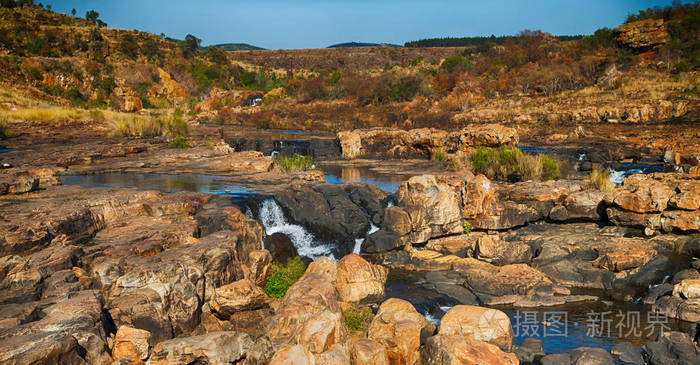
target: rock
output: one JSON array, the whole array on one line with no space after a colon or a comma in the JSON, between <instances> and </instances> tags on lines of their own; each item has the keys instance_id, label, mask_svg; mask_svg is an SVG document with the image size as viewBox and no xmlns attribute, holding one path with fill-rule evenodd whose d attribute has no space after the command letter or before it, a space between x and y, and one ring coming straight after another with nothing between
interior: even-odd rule
<instances>
[{"instance_id":1,"label":"rock","mask_svg":"<svg viewBox=\"0 0 700 365\"><path fill-rule=\"evenodd\" d=\"M700 279L685 279L679 283L674 286L673 291L673 295L685 299L700 299Z\"/></svg>"},{"instance_id":2,"label":"rock","mask_svg":"<svg viewBox=\"0 0 700 365\"><path fill-rule=\"evenodd\" d=\"M475 306L463 305L459 305L450 309L444 316L441 321L439 331L439 335L470 336L478 341L483 341L497 346L506 351L510 351L513 340L513 330L511 326L510 320L506 314L498 310Z\"/></svg>"},{"instance_id":3,"label":"rock","mask_svg":"<svg viewBox=\"0 0 700 365\"><path fill-rule=\"evenodd\" d=\"M620 361L627 363L638 365L644 365L645 363L644 359L641 353L635 346L628 342L620 342L615 344L611 350L611 354L618 357Z\"/></svg>"},{"instance_id":4,"label":"rock","mask_svg":"<svg viewBox=\"0 0 700 365\"><path fill-rule=\"evenodd\" d=\"M249 279L254 281L255 285L260 287L264 287L267 281L268 276L272 258L270 252L266 250L256 250L251 252L250 252L248 261L250 266L249 271Z\"/></svg>"},{"instance_id":5,"label":"rock","mask_svg":"<svg viewBox=\"0 0 700 365\"><path fill-rule=\"evenodd\" d=\"M277 345L301 344L306 349L316 354L322 353L335 344L344 342L347 332L336 297L336 290L334 286L336 273L335 262L328 258L321 258L310 264L302 278L290 287L275 314L268 323L266 332L273 344Z\"/></svg>"},{"instance_id":6,"label":"rock","mask_svg":"<svg viewBox=\"0 0 700 365\"><path fill-rule=\"evenodd\" d=\"M453 255L463 257L471 256L479 240L484 238L485 234L481 232L474 232L472 233L438 238L429 240L425 247L428 249L439 252L445 255Z\"/></svg>"},{"instance_id":7,"label":"rock","mask_svg":"<svg viewBox=\"0 0 700 365\"><path fill-rule=\"evenodd\" d=\"M251 280L244 279L216 288L214 295L210 302L210 306L213 312L218 317L222 319L228 319L235 312L253 310L261 308L267 305L267 296L265 292Z\"/></svg>"},{"instance_id":8,"label":"rock","mask_svg":"<svg viewBox=\"0 0 700 365\"><path fill-rule=\"evenodd\" d=\"M386 365L390 364L385 348L379 343L370 339L361 338L352 342L350 353L351 364L360 365Z\"/></svg>"},{"instance_id":9,"label":"rock","mask_svg":"<svg viewBox=\"0 0 700 365\"><path fill-rule=\"evenodd\" d=\"M589 190L587 191L582 191L569 194L561 205L557 205L549 212L549 217L556 221L580 221L584 220L589 221L600 221L604 216L604 209L602 203L606 192Z\"/></svg>"},{"instance_id":10,"label":"rock","mask_svg":"<svg viewBox=\"0 0 700 365\"><path fill-rule=\"evenodd\" d=\"M247 358L248 353L256 345L253 341L247 334L232 332L213 332L203 335L173 339L167 341L161 342L154 346L151 356L146 364L154 364L152 365L203 363L212 364L223 364L236 363L244 360L249 361Z\"/></svg>"},{"instance_id":11,"label":"rock","mask_svg":"<svg viewBox=\"0 0 700 365\"><path fill-rule=\"evenodd\" d=\"M296 257L298 254L296 249L293 245L289 237L283 233L278 232L266 237L266 247L270 252L272 256L272 261L282 263L286 263L290 259Z\"/></svg>"},{"instance_id":12,"label":"rock","mask_svg":"<svg viewBox=\"0 0 700 365\"><path fill-rule=\"evenodd\" d=\"M347 159L362 157L391 157L395 158L426 157L430 156L430 151L438 148L449 153L460 151L465 151L473 147L480 146L497 147L504 144L509 144L513 145L518 143L518 135L515 129L496 124L469 125L458 132L449 133L438 129L424 128L404 130L385 128L361 129L340 132L337 136L338 143L341 147L342 156Z\"/></svg>"},{"instance_id":13,"label":"rock","mask_svg":"<svg viewBox=\"0 0 700 365\"><path fill-rule=\"evenodd\" d=\"M390 364L414 364L419 363L419 348L426 338L432 335L435 330L435 326L426 320L426 318L417 312L411 303L397 298L392 298L385 301L379 308L367 331L367 337L385 346Z\"/></svg>"},{"instance_id":14,"label":"rock","mask_svg":"<svg viewBox=\"0 0 700 365\"><path fill-rule=\"evenodd\" d=\"M700 181L694 180L687 180L679 183L676 188L678 192L671 199L669 203L674 208L686 210L700 210Z\"/></svg>"},{"instance_id":15,"label":"rock","mask_svg":"<svg viewBox=\"0 0 700 365\"><path fill-rule=\"evenodd\" d=\"M135 112L140 110L143 109L142 103L140 98L134 96L126 95L128 96L124 96L121 110L124 112Z\"/></svg>"},{"instance_id":16,"label":"rock","mask_svg":"<svg viewBox=\"0 0 700 365\"><path fill-rule=\"evenodd\" d=\"M614 29L613 32L616 41L624 46L638 50L646 50L660 46L668 42L670 38L663 19L646 19L627 23Z\"/></svg>"},{"instance_id":17,"label":"rock","mask_svg":"<svg viewBox=\"0 0 700 365\"><path fill-rule=\"evenodd\" d=\"M516 356L521 364L534 364L538 363L540 359L546 355L543 351L542 345L542 341L538 339L532 338L525 338L519 346L513 346L513 352Z\"/></svg>"},{"instance_id":18,"label":"rock","mask_svg":"<svg viewBox=\"0 0 700 365\"><path fill-rule=\"evenodd\" d=\"M233 207L225 207L221 210L225 217L225 221L227 228L237 233L238 237L236 250L237 256L237 260L246 264L252 251L263 249L263 229L257 221L244 215L241 211Z\"/></svg>"},{"instance_id":19,"label":"rock","mask_svg":"<svg viewBox=\"0 0 700 365\"><path fill-rule=\"evenodd\" d=\"M571 358L569 354L563 353L565 354L550 354L545 356L540 360L540 364L543 365L564 365L571 364Z\"/></svg>"},{"instance_id":20,"label":"rock","mask_svg":"<svg viewBox=\"0 0 700 365\"><path fill-rule=\"evenodd\" d=\"M438 335L428 338L424 349L421 354L421 363L425 365L515 365L519 364L519 362L514 354L508 354L504 352L496 346L485 342L475 340L470 336L463 336L439 334Z\"/></svg>"},{"instance_id":21,"label":"rock","mask_svg":"<svg viewBox=\"0 0 700 365\"><path fill-rule=\"evenodd\" d=\"M412 230L410 241L413 243L426 242L429 238L451 234L459 233L463 230L461 210L461 196L459 186L452 185L453 181L448 182L443 180L438 180L434 175L423 175L412 177L402 183L396 193L396 201L397 205L407 210L411 219Z\"/></svg>"},{"instance_id":22,"label":"rock","mask_svg":"<svg viewBox=\"0 0 700 365\"><path fill-rule=\"evenodd\" d=\"M613 191L606 199L609 203L614 204L625 210L640 213L651 213L665 211L669 201L674 195L672 188L661 182L654 180L643 175L632 175L626 179L622 186Z\"/></svg>"},{"instance_id":23,"label":"rock","mask_svg":"<svg viewBox=\"0 0 700 365\"><path fill-rule=\"evenodd\" d=\"M82 363L109 364L111 359L107 352L105 325L103 318L102 296L97 291L81 291L69 297L54 301L47 301L49 305L42 309L42 317L37 320L22 324L13 328L0 332L0 363L7 364L52 363Z\"/></svg>"},{"instance_id":24,"label":"rock","mask_svg":"<svg viewBox=\"0 0 700 365\"><path fill-rule=\"evenodd\" d=\"M316 364L340 365L350 364L350 356L349 351L346 344L336 344L326 351L316 356Z\"/></svg>"},{"instance_id":25,"label":"rock","mask_svg":"<svg viewBox=\"0 0 700 365\"><path fill-rule=\"evenodd\" d=\"M407 242L407 238L403 237L397 233L382 229L369 235L365 241L361 244L361 252L370 253L378 253L390 251L404 246Z\"/></svg>"},{"instance_id":26,"label":"rock","mask_svg":"<svg viewBox=\"0 0 700 365\"><path fill-rule=\"evenodd\" d=\"M118 361L122 359L127 359L134 362L138 362L147 359L149 355L150 343L150 332L143 330L137 329L127 326L121 326L116 333L112 350L112 356L115 361Z\"/></svg>"},{"instance_id":27,"label":"rock","mask_svg":"<svg viewBox=\"0 0 700 365\"><path fill-rule=\"evenodd\" d=\"M693 343L691 339L687 334L680 332L668 332L660 335L657 341L647 343L642 349L648 356L649 364L654 365L679 364L697 364L700 360L700 355L696 347Z\"/></svg>"},{"instance_id":28,"label":"rock","mask_svg":"<svg viewBox=\"0 0 700 365\"><path fill-rule=\"evenodd\" d=\"M290 345L278 350L271 359L269 365L314 365L316 364L314 356L300 345Z\"/></svg>"},{"instance_id":29,"label":"rock","mask_svg":"<svg viewBox=\"0 0 700 365\"><path fill-rule=\"evenodd\" d=\"M384 285L386 281L388 273L388 269L378 265L374 265L369 263L356 254L351 254L344 257L338 262L336 286L340 300L344 302L363 304L376 303L383 300L385 294Z\"/></svg>"},{"instance_id":30,"label":"rock","mask_svg":"<svg viewBox=\"0 0 700 365\"><path fill-rule=\"evenodd\" d=\"M493 237L485 235L478 238L476 243L474 256L480 260L498 265L503 265L529 262L532 257L532 251L529 245L516 242L508 242L500 240L497 236Z\"/></svg>"},{"instance_id":31,"label":"rock","mask_svg":"<svg viewBox=\"0 0 700 365\"><path fill-rule=\"evenodd\" d=\"M384 216L383 227L387 230L395 233L400 236L406 235L410 233L412 228L411 219L407 212L403 209L396 206L387 208L384 212Z\"/></svg>"},{"instance_id":32,"label":"rock","mask_svg":"<svg viewBox=\"0 0 700 365\"><path fill-rule=\"evenodd\" d=\"M571 361L571 365L612 365L613 361L612 357L606 350L599 348L581 347L575 349L570 353Z\"/></svg>"}]
</instances>

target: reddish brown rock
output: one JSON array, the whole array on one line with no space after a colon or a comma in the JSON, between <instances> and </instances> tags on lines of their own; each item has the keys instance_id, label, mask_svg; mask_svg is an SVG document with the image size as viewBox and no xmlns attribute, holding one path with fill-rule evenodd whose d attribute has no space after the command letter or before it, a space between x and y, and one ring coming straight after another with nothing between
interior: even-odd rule
<instances>
[{"instance_id":1,"label":"reddish brown rock","mask_svg":"<svg viewBox=\"0 0 700 365\"><path fill-rule=\"evenodd\" d=\"M519 361L515 355L504 352L496 346L482 341L475 340L470 336L464 336L439 334L428 339L424 350L421 357L423 365L518 365Z\"/></svg>"},{"instance_id":2,"label":"reddish brown rock","mask_svg":"<svg viewBox=\"0 0 700 365\"><path fill-rule=\"evenodd\" d=\"M290 345L278 350L271 359L269 365L314 365L316 364L314 356L300 345Z\"/></svg>"},{"instance_id":3,"label":"reddish brown rock","mask_svg":"<svg viewBox=\"0 0 700 365\"><path fill-rule=\"evenodd\" d=\"M384 298L385 293L384 286L389 270L381 266L371 264L356 254L351 254L344 257L337 263L337 275L336 286L340 300L344 302L362 304L367 304L381 302Z\"/></svg>"},{"instance_id":4,"label":"reddish brown rock","mask_svg":"<svg viewBox=\"0 0 700 365\"><path fill-rule=\"evenodd\" d=\"M449 310L442 318L438 334L442 335L469 336L478 341L483 341L497 346L506 351L510 351L513 340L513 331L509 317L501 311L477 306L458 305Z\"/></svg>"},{"instance_id":5,"label":"reddish brown rock","mask_svg":"<svg viewBox=\"0 0 700 365\"><path fill-rule=\"evenodd\" d=\"M353 341L351 345L350 356L351 354L351 364L360 365L389 365L390 363L385 348L379 343L370 339L361 338Z\"/></svg>"},{"instance_id":6,"label":"reddish brown rock","mask_svg":"<svg viewBox=\"0 0 700 365\"><path fill-rule=\"evenodd\" d=\"M148 358L150 345L150 332L143 330L137 329L127 326L121 326L116 333L112 350L112 356L115 361L126 359L138 363Z\"/></svg>"},{"instance_id":7,"label":"reddish brown rock","mask_svg":"<svg viewBox=\"0 0 700 365\"><path fill-rule=\"evenodd\" d=\"M665 24L663 19L648 19L631 22L618 27L613 30L616 41L621 44L634 49L647 49L662 45L669 41L670 37L666 29Z\"/></svg>"},{"instance_id":8,"label":"reddish brown rock","mask_svg":"<svg viewBox=\"0 0 700 365\"><path fill-rule=\"evenodd\" d=\"M210 302L210 306L213 312L220 318L227 319L235 312L258 309L266 306L267 296L263 290L252 281L248 279L244 279L216 288L212 299Z\"/></svg>"},{"instance_id":9,"label":"reddish brown rock","mask_svg":"<svg viewBox=\"0 0 700 365\"><path fill-rule=\"evenodd\" d=\"M433 334L436 327L417 312L411 303L397 298L392 298L382 303L370 326L367 331L367 337L383 345L386 349L389 362L393 364L417 364L419 360L419 348L423 339Z\"/></svg>"}]
</instances>

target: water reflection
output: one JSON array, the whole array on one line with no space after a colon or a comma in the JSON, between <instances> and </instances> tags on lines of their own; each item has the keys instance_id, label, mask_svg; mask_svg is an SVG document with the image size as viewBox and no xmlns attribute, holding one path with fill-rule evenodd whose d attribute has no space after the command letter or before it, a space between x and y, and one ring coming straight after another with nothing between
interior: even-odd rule
<instances>
[{"instance_id":1,"label":"water reflection","mask_svg":"<svg viewBox=\"0 0 700 365\"><path fill-rule=\"evenodd\" d=\"M395 174L379 173L366 166L359 167L355 166L323 166L322 169L326 178L326 182L335 184L354 183L365 183L375 185L380 189L388 192L395 193L402 181L406 180L410 176Z\"/></svg>"},{"instance_id":2,"label":"water reflection","mask_svg":"<svg viewBox=\"0 0 700 365\"><path fill-rule=\"evenodd\" d=\"M135 188L143 190L155 190L163 192L189 191L234 196L242 196L254 194L256 190L243 186L235 185L225 181L226 177L209 175L195 174L182 174L176 175L148 173L111 173L109 174L87 175L78 175L62 176L61 179L64 185L98 186L107 187L112 187Z\"/></svg>"}]
</instances>

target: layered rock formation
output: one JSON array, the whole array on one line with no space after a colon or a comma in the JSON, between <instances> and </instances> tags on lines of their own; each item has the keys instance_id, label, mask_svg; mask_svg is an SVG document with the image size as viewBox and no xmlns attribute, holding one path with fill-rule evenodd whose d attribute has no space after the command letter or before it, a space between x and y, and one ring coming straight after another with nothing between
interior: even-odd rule
<instances>
[{"instance_id":1,"label":"layered rock formation","mask_svg":"<svg viewBox=\"0 0 700 365\"><path fill-rule=\"evenodd\" d=\"M395 158L418 157L429 157L431 152L439 149L445 152L465 151L478 146L496 147L505 144L510 144L514 145L518 143L518 136L515 129L496 124L488 124L486 125L475 125L467 127L458 132L449 132L431 128L413 129L408 131L385 128L378 128L363 130L346 131L338 133L337 138L341 148L342 157L348 159L363 157L384 157Z\"/></svg>"}]
</instances>

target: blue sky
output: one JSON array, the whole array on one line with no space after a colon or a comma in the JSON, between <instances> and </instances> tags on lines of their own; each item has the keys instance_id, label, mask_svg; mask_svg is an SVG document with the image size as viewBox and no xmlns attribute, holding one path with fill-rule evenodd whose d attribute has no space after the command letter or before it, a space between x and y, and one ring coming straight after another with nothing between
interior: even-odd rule
<instances>
[{"instance_id":1,"label":"blue sky","mask_svg":"<svg viewBox=\"0 0 700 365\"><path fill-rule=\"evenodd\" d=\"M342 42L352 41L402 44L407 41L433 37L514 34L524 29L539 29L554 34L589 34L603 26L614 27L622 23L628 13L658 5L669 5L672 1L590 0L585 1L555 0L488 0L484 1L448 0L419 1L415 0L356 0L352 1L330 0L138 0L101 1L89 0L43 0L43 4L51 4L54 11L69 13L74 7L80 17L93 8L110 27L142 30L181 39L190 32L203 40L203 45L233 42L248 43L270 49L319 48Z\"/></svg>"}]
</instances>

